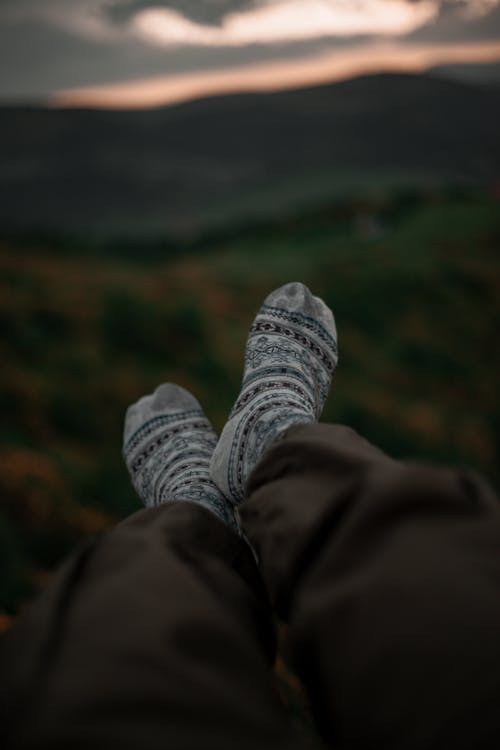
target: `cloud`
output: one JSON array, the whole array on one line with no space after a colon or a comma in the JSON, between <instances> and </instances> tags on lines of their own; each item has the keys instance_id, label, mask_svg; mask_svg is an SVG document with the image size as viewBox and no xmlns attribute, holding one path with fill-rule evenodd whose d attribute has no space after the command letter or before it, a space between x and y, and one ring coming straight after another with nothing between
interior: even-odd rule
<instances>
[{"instance_id":1,"label":"cloud","mask_svg":"<svg viewBox=\"0 0 500 750\"><path fill-rule=\"evenodd\" d=\"M227 16L263 9L276 9L285 4L285 0L101 0L102 12L114 22L123 23L132 20L135 15L147 10L166 10L171 11L182 17L202 26L221 26ZM444 20L456 16L470 19L484 14L498 4L499 0L432 0L437 16ZM324 9L339 13L354 12L361 7L365 8L371 4L368 0L320 0ZM400 0L408 5L415 6L430 2L429 0ZM389 14L395 0L382 0ZM23 0L32 3L37 0Z\"/></svg>"},{"instance_id":2,"label":"cloud","mask_svg":"<svg viewBox=\"0 0 500 750\"><path fill-rule=\"evenodd\" d=\"M364 38L324 39L300 40L286 44L250 45L242 47L183 47L167 48L146 43L141 39L127 33L110 38L79 34L74 30L38 20L20 20L0 23L0 98L11 100L43 99L55 90L75 88L103 83L112 84L167 75L171 76L202 71L230 69L253 64L308 58L328 51L345 49L364 42Z\"/></svg>"},{"instance_id":3,"label":"cloud","mask_svg":"<svg viewBox=\"0 0 500 750\"><path fill-rule=\"evenodd\" d=\"M244 0L112 0L103 1L102 10L110 24L125 26L148 42L166 47L187 45L216 47L284 43L294 40L355 35L397 34L411 41L449 42L500 38L500 0L355 0Z\"/></svg>"},{"instance_id":4,"label":"cloud","mask_svg":"<svg viewBox=\"0 0 500 750\"><path fill-rule=\"evenodd\" d=\"M377 34L389 33L393 22L393 37L410 46L417 43L442 44L465 41L498 40L500 36L500 0L323 0L179 0L168 2L148 0L81 0L0 0L0 98L42 98L54 90L141 80L158 76L173 76L208 71L226 71L260 63L311 59L328 54L344 55L346 51L370 46L380 38ZM173 43L171 19L177 23L178 38ZM407 34L401 34L401 18L407 18ZM396 23L395 12L403 14ZM293 20L292 7L299 13Z\"/></svg>"},{"instance_id":5,"label":"cloud","mask_svg":"<svg viewBox=\"0 0 500 750\"><path fill-rule=\"evenodd\" d=\"M408 41L453 43L463 41L500 40L500 0L442 0L438 15L428 23L410 33L407 38ZM413 2L420 2L420 0L413 0Z\"/></svg>"},{"instance_id":6,"label":"cloud","mask_svg":"<svg viewBox=\"0 0 500 750\"><path fill-rule=\"evenodd\" d=\"M0 96L10 99L23 98L42 98L55 88L82 85L92 81L116 80L113 70L124 61L119 49L113 44L105 43L53 25L49 21L21 19L17 21L5 22L0 23ZM137 58L138 47L134 45L127 50L127 63L125 69L129 71L140 62ZM146 58L152 58L149 52Z\"/></svg>"},{"instance_id":7,"label":"cloud","mask_svg":"<svg viewBox=\"0 0 500 750\"><path fill-rule=\"evenodd\" d=\"M418 3L410 3L406 0L359 0L355 3L338 0L332 3L321 0L282 0L278 2L264 4L244 12L233 12L225 16L218 27L209 27L186 18L174 10L163 8L151 8L140 12L131 20L131 26L147 39L166 46L178 45L207 46L240 46L255 44L283 43L306 39L343 36L388 34L395 35L410 31L435 17L437 10L435 0L422 0Z\"/></svg>"},{"instance_id":8,"label":"cloud","mask_svg":"<svg viewBox=\"0 0 500 750\"><path fill-rule=\"evenodd\" d=\"M262 4L263 0L153 0L109 0L104 4L103 11L111 20L119 23L128 22L138 13L145 10L158 9L172 10L180 15L197 23L208 26L219 26L227 14L248 10Z\"/></svg>"}]
</instances>

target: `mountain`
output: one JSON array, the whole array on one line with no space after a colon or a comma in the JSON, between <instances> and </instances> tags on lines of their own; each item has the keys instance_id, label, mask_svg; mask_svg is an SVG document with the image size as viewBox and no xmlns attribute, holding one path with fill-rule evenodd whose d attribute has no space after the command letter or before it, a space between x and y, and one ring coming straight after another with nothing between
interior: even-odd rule
<instances>
[{"instance_id":1,"label":"mountain","mask_svg":"<svg viewBox=\"0 0 500 750\"><path fill-rule=\"evenodd\" d=\"M155 110L117 111L6 107L0 110L0 231L21 229L99 235L140 236L170 234L191 235L211 225L278 213L349 190L378 189L393 183L451 182L485 182L497 180L500 170L500 92L427 75L385 74L357 78L327 86L266 94L245 94L211 98Z\"/></svg>"},{"instance_id":2,"label":"mountain","mask_svg":"<svg viewBox=\"0 0 500 750\"><path fill-rule=\"evenodd\" d=\"M437 65L427 70L428 74L466 83L483 85L493 87L500 87L500 62L490 62L486 63L460 63Z\"/></svg>"}]
</instances>

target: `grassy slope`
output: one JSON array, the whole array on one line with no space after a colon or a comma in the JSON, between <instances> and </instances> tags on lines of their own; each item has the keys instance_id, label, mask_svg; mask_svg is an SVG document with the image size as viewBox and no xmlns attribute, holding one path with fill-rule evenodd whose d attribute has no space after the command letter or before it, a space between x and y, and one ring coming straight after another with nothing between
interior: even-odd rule
<instances>
[{"instance_id":1,"label":"grassy slope","mask_svg":"<svg viewBox=\"0 0 500 750\"><path fill-rule=\"evenodd\" d=\"M247 328L265 293L285 281L301 279L332 305L338 322L341 361L323 419L348 422L394 455L470 464L499 484L496 327L499 311L498 204L486 197L429 197L416 200L391 199L370 204L335 206L279 224L215 238L170 259L137 261L63 254L51 248L14 248L5 244L0 250L0 405L2 410L0 464L0 563L3 569L0 608L12 613L45 580L47 574L77 542L139 507L120 460L122 418L126 405L164 380L175 380L194 391L219 429L237 392Z\"/></svg>"}]
</instances>

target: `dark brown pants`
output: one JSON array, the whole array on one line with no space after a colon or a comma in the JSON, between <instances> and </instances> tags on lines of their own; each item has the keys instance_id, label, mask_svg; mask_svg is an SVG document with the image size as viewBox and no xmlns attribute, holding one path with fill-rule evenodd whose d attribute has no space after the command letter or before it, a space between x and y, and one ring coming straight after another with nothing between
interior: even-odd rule
<instances>
[{"instance_id":1,"label":"dark brown pants","mask_svg":"<svg viewBox=\"0 0 500 750\"><path fill-rule=\"evenodd\" d=\"M260 557L260 571L246 544L205 510L184 502L136 514L76 555L3 640L0 667L4 711L0 731L9 732L12 748L167 748L173 750L294 750L302 746L277 695L271 669L275 646L271 606L288 625L289 649L326 743L340 750L379 749L499 750L500 746L500 504L488 487L470 473L395 462L344 426L297 426L265 456L251 478L247 502L241 510L245 528Z\"/></svg>"}]
</instances>

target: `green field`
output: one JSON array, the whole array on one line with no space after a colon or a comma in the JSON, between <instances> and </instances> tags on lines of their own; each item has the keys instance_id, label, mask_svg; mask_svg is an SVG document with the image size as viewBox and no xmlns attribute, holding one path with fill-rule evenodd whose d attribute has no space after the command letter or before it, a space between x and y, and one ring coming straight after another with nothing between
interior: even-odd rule
<instances>
[{"instance_id":1,"label":"green field","mask_svg":"<svg viewBox=\"0 0 500 750\"><path fill-rule=\"evenodd\" d=\"M498 198L481 191L429 191L338 201L309 213L258 226L243 227L178 247L162 243L124 248L42 241L0 243L1 450L0 455L0 566L2 570L0 611L14 615L46 581L52 569L82 540L139 508L120 455L123 414L128 405L163 381L175 381L194 391L219 430L238 391L247 330L265 294L289 280L302 280L331 305L338 324L340 361L323 419L350 424L393 455L472 466L499 486L498 327L500 308L499 254L500 224Z\"/></svg>"}]
</instances>

